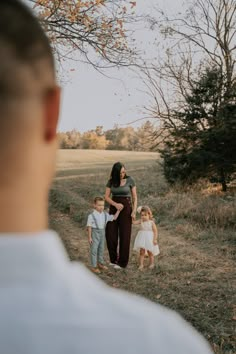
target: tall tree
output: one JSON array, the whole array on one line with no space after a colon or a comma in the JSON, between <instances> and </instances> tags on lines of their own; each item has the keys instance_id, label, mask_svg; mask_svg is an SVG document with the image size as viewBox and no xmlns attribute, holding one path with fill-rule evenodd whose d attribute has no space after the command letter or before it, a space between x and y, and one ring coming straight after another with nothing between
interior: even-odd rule
<instances>
[{"instance_id":1,"label":"tall tree","mask_svg":"<svg viewBox=\"0 0 236 354\"><path fill-rule=\"evenodd\" d=\"M205 177L221 183L223 192L227 190L227 182L230 178L236 167L236 86L232 88L231 95L231 102L225 102L222 104L221 100L226 88L222 85L221 73L216 69L207 69L194 85L190 93L186 98L186 108L182 111L176 112L176 119L178 119L177 127L165 142L164 148L161 151L164 162L164 172L167 179L170 183L181 182L194 182L199 178ZM226 80L225 78L225 86L227 85Z\"/></svg>"},{"instance_id":2,"label":"tall tree","mask_svg":"<svg viewBox=\"0 0 236 354\"><path fill-rule=\"evenodd\" d=\"M171 159L171 150L169 144L176 144L176 148L180 149L180 156L184 157L188 152L189 147L187 143L189 135L196 134L195 144L201 146L198 134L203 131L210 133L211 127L209 119L208 104L213 109L212 120L218 121L221 114L221 131L226 132L226 126L234 125L235 86L236 82L235 70L236 56L236 4L235 0L200 0L192 1L184 13L170 17L162 11L158 11L158 18L149 18L152 28L161 32L165 39L164 43L161 48L162 52L158 64L145 72L146 77L145 81L148 91L152 98L154 104L147 108L150 115L157 118L159 123L158 136L162 135L166 148L166 153L165 157L174 163ZM218 86L214 93L216 98L215 102L208 102L207 93L203 98L199 88L206 91L205 84L210 86L213 81ZM201 115L192 108L191 96L196 101L204 99L198 108L206 112ZM188 121L188 129L182 129L185 124L186 112L190 113L194 118L190 133L190 126ZM217 143L225 144L223 134L217 134ZM179 135L180 126L186 145L180 144ZM235 143L233 138L230 134L231 140L226 143L233 147ZM209 151L214 148L211 143L208 147ZM179 173L184 172L181 167ZM217 83L215 76L217 72ZM231 111L230 115L225 113ZM192 167L197 166L193 163ZM210 134L211 139L214 136Z\"/></svg>"}]
</instances>

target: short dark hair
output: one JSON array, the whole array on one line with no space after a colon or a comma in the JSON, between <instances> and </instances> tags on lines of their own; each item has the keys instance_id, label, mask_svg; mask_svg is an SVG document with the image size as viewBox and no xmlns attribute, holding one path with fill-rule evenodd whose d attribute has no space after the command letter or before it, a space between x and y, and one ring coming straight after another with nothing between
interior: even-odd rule
<instances>
[{"instance_id":1,"label":"short dark hair","mask_svg":"<svg viewBox=\"0 0 236 354\"><path fill-rule=\"evenodd\" d=\"M24 76L19 74L22 67L32 68L33 73L37 77L37 71L36 64L43 59L47 59L54 72L54 61L51 47L48 39L38 20L32 13L28 6L24 5L20 0L1 0L0 3L0 101L4 102L5 98L10 98L24 93ZM17 77L18 76L23 79L21 80Z\"/></svg>"},{"instance_id":2,"label":"short dark hair","mask_svg":"<svg viewBox=\"0 0 236 354\"><path fill-rule=\"evenodd\" d=\"M104 203L104 198L102 197L98 196L94 198L94 204L95 204L99 201L103 201Z\"/></svg>"}]
</instances>

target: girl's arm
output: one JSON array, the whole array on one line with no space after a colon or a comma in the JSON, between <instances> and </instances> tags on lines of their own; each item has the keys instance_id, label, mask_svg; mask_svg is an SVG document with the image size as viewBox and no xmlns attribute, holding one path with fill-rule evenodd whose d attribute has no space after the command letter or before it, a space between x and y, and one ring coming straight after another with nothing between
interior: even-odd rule
<instances>
[{"instance_id":1,"label":"girl's arm","mask_svg":"<svg viewBox=\"0 0 236 354\"><path fill-rule=\"evenodd\" d=\"M132 198L132 211L131 216L133 220L134 221L136 217L137 205L137 191L136 186L133 186L131 190Z\"/></svg>"},{"instance_id":2,"label":"girl's arm","mask_svg":"<svg viewBox=\"0 0 236 354\"><path fill-rule=\"evenodd\" d=\"M132 220L132 224L136 225L141 224L141 219L139 220Z\"/></svg>"},{"instance_id":3,"label":"girl's arm","mask_svg":"<svg viewBox=\"0 0 236 354\"><path fill-rule=\"evenodd\" d=\"M121 211L123 208L123 204L114 202L110 197L111 195L111 189L108 187L106 187L105 194L105 201L109 203L109 204L114 206L117 210Z\"/></svg>"},{"instance_id":4,"label":"girl's arm","mask_svg":"<svg viewBox=\"0 0 236 354\"><path fill-rule=\"evenodd\" d=\"M153 222L152 223L153 237L153 241L154 245L157 245L158 241L158 232L156 224Z\"/></svg>"},{"instance_id":5,"label":"girl's arm","mask_svg":"<svg viewBox=\"0 0 236 354\"><path fill-rule=\"evenodd\" d=\"M114 215L114 216L113 220L115 221L118 217L120 213L120 210L117 210L115 214ZM122 206L123 206L123 205L122 204Z\"/></svg>"}]
</instances>

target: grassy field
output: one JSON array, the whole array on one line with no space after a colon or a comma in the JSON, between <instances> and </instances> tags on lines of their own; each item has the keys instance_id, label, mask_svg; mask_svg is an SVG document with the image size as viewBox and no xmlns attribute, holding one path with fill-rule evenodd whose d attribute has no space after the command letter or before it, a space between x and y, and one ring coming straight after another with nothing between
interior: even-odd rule
<instances>
[{"instance_id":1,"label":"grassy field","mask_svg":"<svg viewBox=\"0 0 236 354\"><path fill-rule=\"evenodd\" d=\"M129 165L130 169L144 169L147 165L148 167L151 161L156 162L158 154L154 153L137 152L117 151L103 151L101 154L101 150L58 150L57 167L57 172L56 176L59 180L59 178L68 177L72 178L80 175L85 175L102 174L107 173L107 177L109 175L112 164L116 161L124 161Z\"/></svg>"},{"instance_id":2,"label":"grassy field","mask_svg":"<svg viewBox=\"0 0 236 354\"><path fill-rule=\"evenodd\" d=\"M151 271L146 269L142 272L137 271L137 255L131 251L130 263L126 270L118 271L110 269L99 276L109 285L136 293L176 310L206 337L216 354L236 354L235 341L236 307L235 290L236 285L235 268L236 197L233 191L222 195L217 186L213 188L209 186L204 187L200 185L187 191L179 188L171 189L165 183L158 160L158 155L153 153L83 150L58 150L57 171L50 195L50 217L51 227L59 232L71 259L89 265L88 258L89 249L85 229L87 214L91 210L93 197L97 195L104 195L105 185L108 178L112 164L117 161L121 161L125 163L127 170L136 180L138 191L139 205L147 204L152 208L155 218L158 223L161 253L157 260L155 269ZM134 226L132 234L132 245L137 230Z\"/></svg>"}]
</instances>

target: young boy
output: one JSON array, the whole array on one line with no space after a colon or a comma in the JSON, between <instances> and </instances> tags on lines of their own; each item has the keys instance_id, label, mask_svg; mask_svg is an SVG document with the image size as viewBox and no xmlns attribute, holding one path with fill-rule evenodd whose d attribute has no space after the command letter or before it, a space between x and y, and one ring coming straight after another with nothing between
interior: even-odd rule
<instances>
[{"instance_id":1,"label":"young boy","mask_svg":"<svg viewBox=\"0 0 236 354\"><path fill-rule=\"evenodd\" d=\"M91 269L94 273L100 273L100 270L105 270L108 268L104 264L103 253L104 255L105 233L105 229L107 222L113 221L117 219L120 212L119 209L113 216L104 211L104 199L101 197L95 197L94 202L94 211L88 215L87 226L88 236L88 240L90 245L90 249Z\"/></svg>"}]
</instances>

